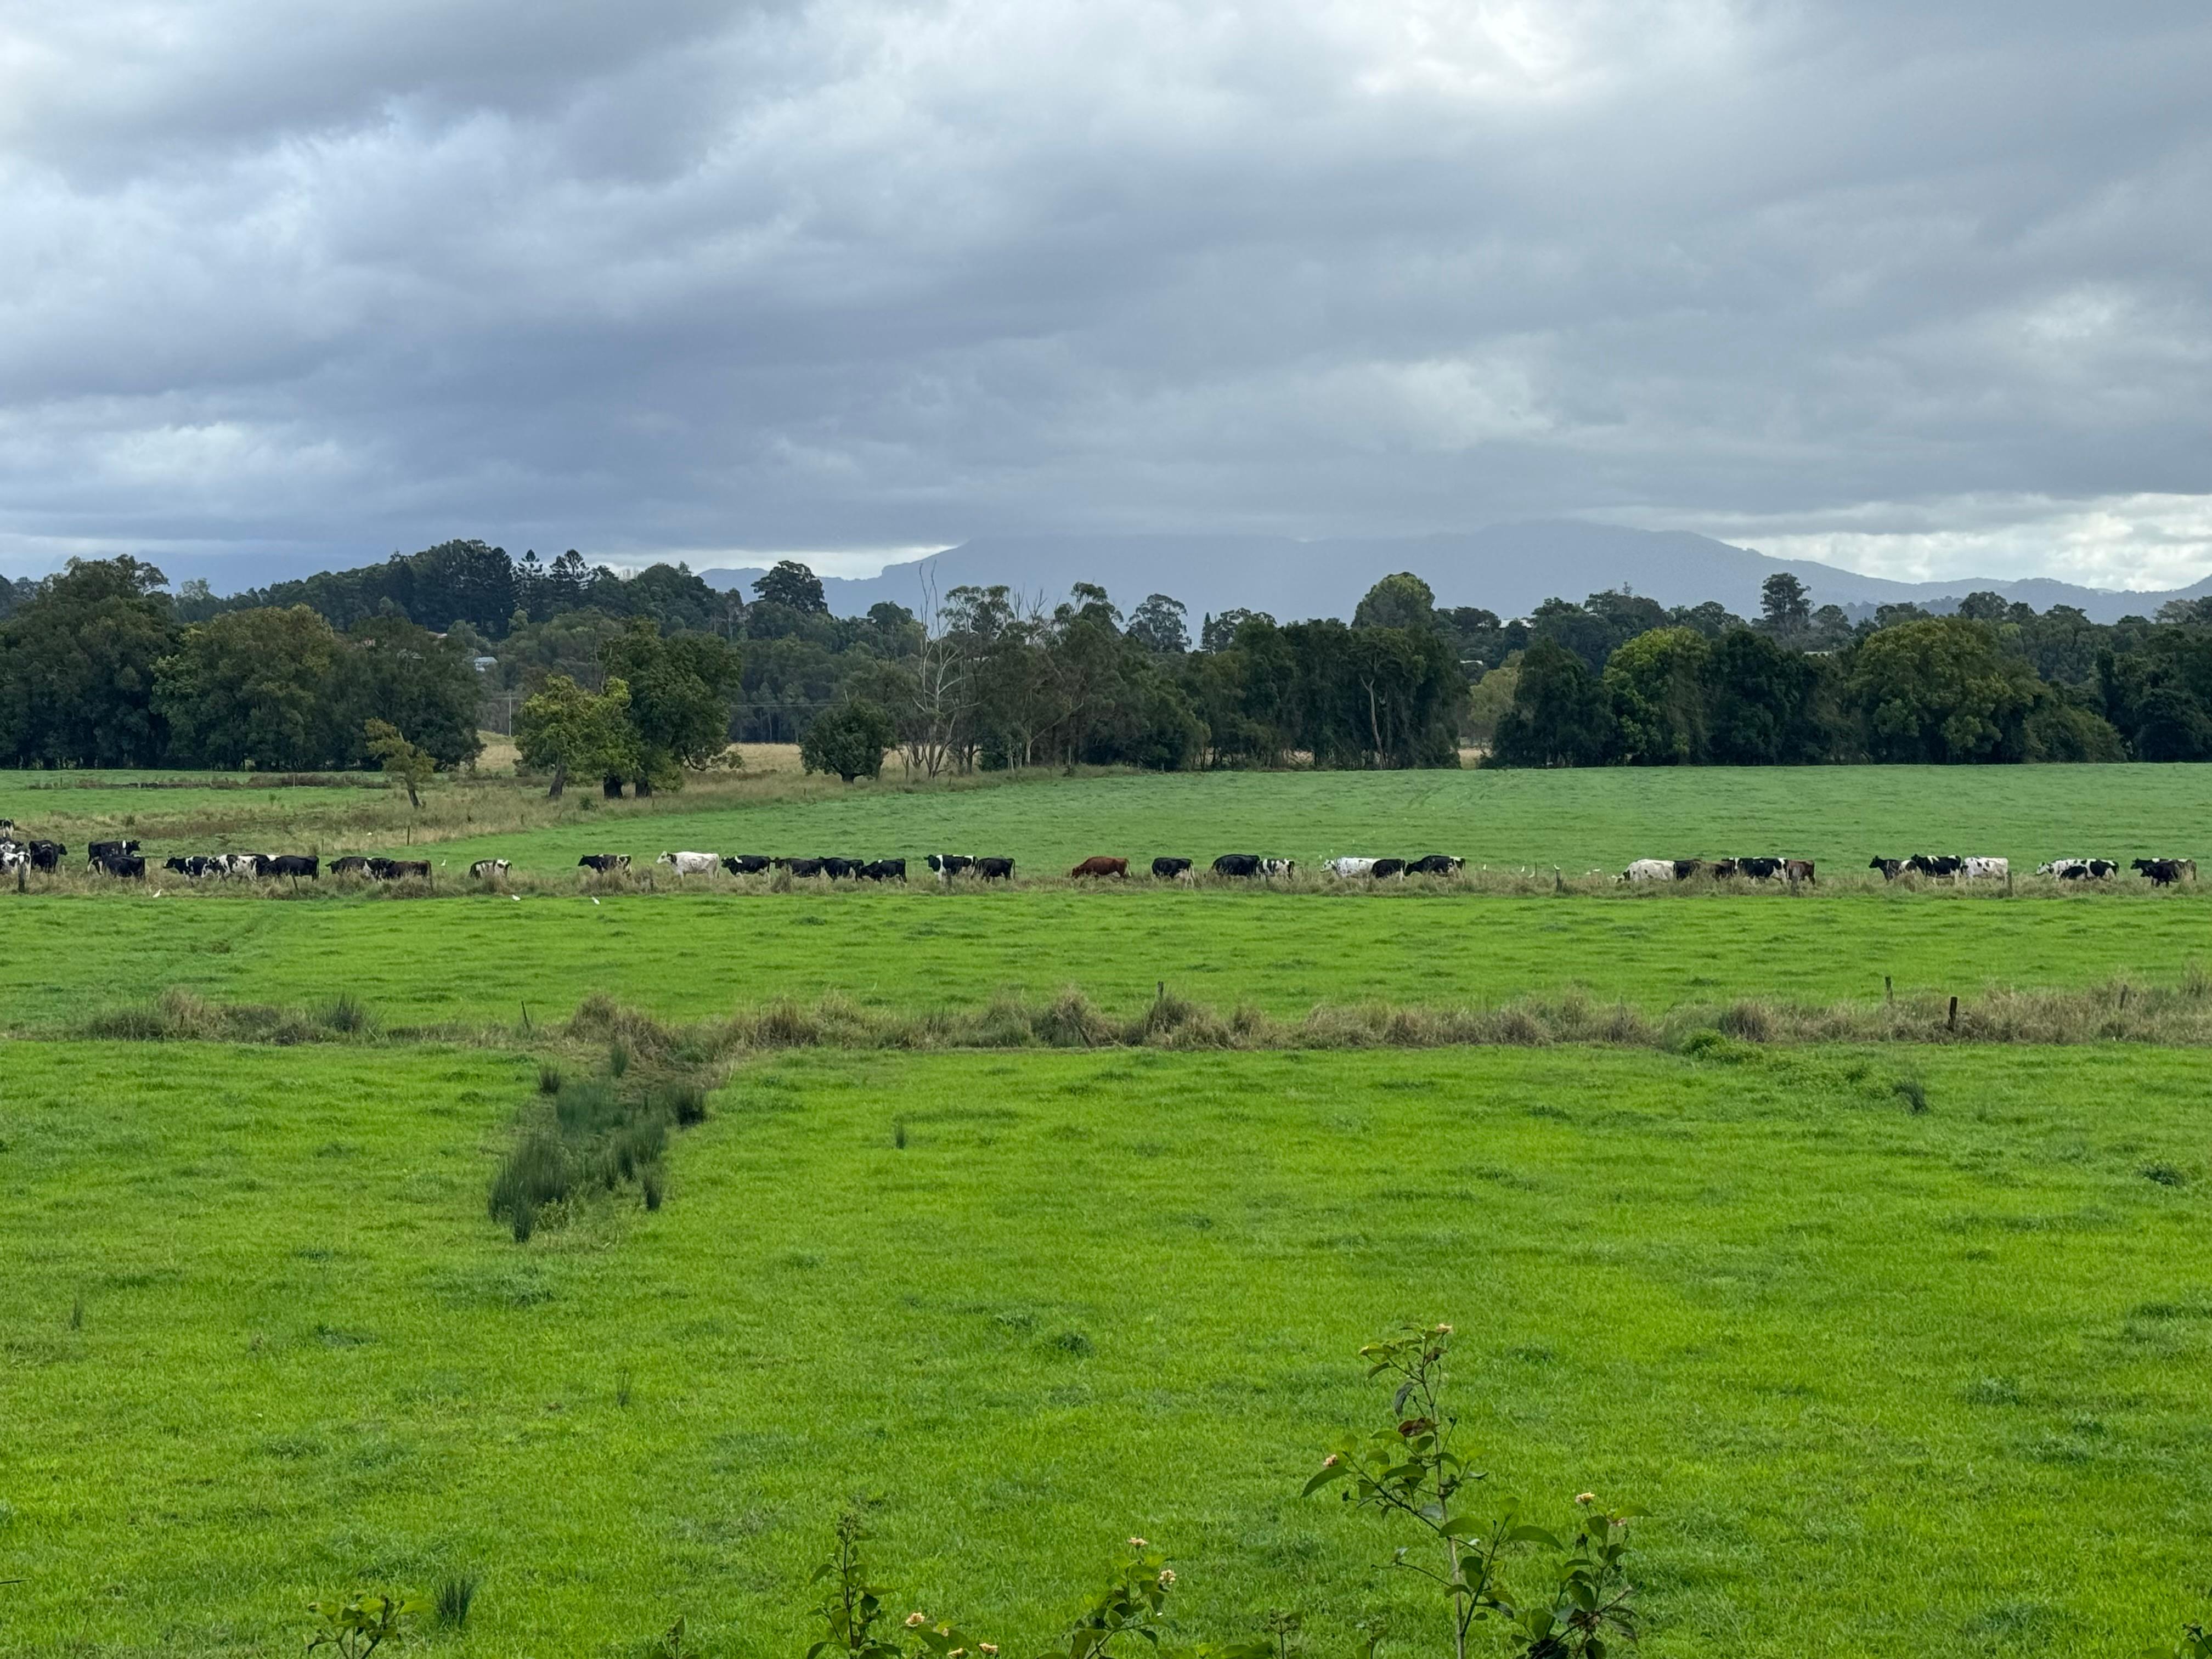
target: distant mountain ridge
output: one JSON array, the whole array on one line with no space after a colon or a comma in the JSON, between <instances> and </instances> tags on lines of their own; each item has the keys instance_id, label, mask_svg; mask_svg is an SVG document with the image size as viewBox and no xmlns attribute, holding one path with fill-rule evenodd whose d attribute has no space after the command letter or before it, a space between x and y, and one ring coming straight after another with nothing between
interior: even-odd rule
<instances>
[{"instance_id":1,"label":"distant mountain ridge","mask_svg":"<svg viewBox=\"0 0 2212 1659\"><path fill-rule=\"evenodd\" d=\"M956 586L1001 584L1054 602L1078 581L1097 582L1126 611L1155 591L1183 601L1193 620L1236 606L1267 611L1285 621L1318 616L1349 617L1365 590L1383 575L1407 569L1429 581L1442 605L1480 605L1507 617L1526 615L1551 596L1578 601L1593 592L1625 586L1669 606L1717 600L1738 615L1756 616L1761 582L1778 570L1797 574L1817 605L1867 607L1904 602L1945 611L1968 592L1992 591L2042 611L2063 603L2105 623L2128 615L2150 616L2168 599L2212 596L2212 575L2185 589L2155 592L2101 590L2048 579L1964 578L1913 583L1860 574L1817 562L1779 560L1689 532L1653 532L1568 521L1538 521L1421 537L1300 541L1284 537L1193 535L1093 536L1003 536L978 538L863 579L823 579L832 612L854 616L885 599L920 611L928 577L940 597ZM698 573L713 587L749 589L761 568L713 568Z\"/></svg>"}]
</instances>

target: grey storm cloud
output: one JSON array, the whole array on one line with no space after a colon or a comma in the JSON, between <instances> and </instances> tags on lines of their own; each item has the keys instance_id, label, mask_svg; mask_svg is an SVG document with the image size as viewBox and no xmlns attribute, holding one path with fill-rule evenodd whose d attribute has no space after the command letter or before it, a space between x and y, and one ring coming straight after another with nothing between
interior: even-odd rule
<instances>
[{"instance_id":1,"label":"grey storm cloud","mask_svg":"<svg viewBox=\"0 0 2212 1659\"><path fill-rule=\"evenodd\" d=\"M303 8L268 0L82 0L0 19L0 562L39 568L80 550L328 564L462 534L629 560L668 551L906 549L1012 530L1210 530L1378 535L1565 514L1710 532L1902 575L1967 561L2001 573L2188 580L2212 562L2212 27L2199 5L1726 3L1722 0L1285 0L1263 7L1131 0L872 0L551 5L483 0Z\"/></svg>"}]
</instances>

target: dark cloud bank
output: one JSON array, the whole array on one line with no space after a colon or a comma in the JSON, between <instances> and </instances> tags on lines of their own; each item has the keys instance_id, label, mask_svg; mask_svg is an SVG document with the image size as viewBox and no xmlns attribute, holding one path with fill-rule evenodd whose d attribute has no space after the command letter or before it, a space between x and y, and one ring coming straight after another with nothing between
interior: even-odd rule
<instances>
[{"instance_id":1,"label":"dark cloud bank","mask_svg":"<svg viewBox=\"0 0 2212 1659\"><path fill-rule=\"evenodd\" d=\"M843 571L978 537L1146 532L1374 539L1559 516L1682 531L1891 576L2054 574L2106 586L2178 587L2212 569L2212 283L2207 253L2212 31L2197 3L1953 5L1307 0L1259 8L1096 0L551 7L481 0L305 9L254 0L147 6L81 0L0 21L0 568L43 569L71 552L136 551L235 585L466 535L623 563L667 555L725 567L799 549Z\"/></svg>"}]
</instances>

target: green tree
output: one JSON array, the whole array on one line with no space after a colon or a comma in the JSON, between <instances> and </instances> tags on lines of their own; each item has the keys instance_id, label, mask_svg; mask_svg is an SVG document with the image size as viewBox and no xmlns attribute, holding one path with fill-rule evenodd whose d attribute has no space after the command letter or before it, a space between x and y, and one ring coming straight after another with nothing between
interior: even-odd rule
<instances>
[{"instance_id":1,"label":"green tree","mask_svg":"<svg viewBox=\"0 0 2212 1659\"><path fill-rule=\"evenodd\" d=\"M1499 720L1489 763L1504 766L1582 766L1604 764L1615 756L1615 726L1605 685L1577 653L1552 638L1539 635L1522 655L1513 705Z\"/></svg>"},{"instance_id":2,"label":"green tree","mask_svg":"<svg viewBox=\"0 0 2212 1659\"><path fill-rule=\"evenodd\" d=\"M1186 653L1190 646L1185 605L1165 594L1153 593L1132 612L1126 631L1129 638L1157 653L1172 655Z\"/></svg>"},{"instance_id":3,"label":"green tree","mask_svg":"<svg viewBox=\"0 0 2212 1659\"><path fill-rule=\"evenodd\" d=\"M571 772L584 775L627 775L635 766L635 734L628 717L630 700L628 684L618 678L609 678L603 693L591 694L565 675L553 675L538 693L526 701L516 712L514 735L520 760L530 769L551 772L548 798L561 799Z\"/></svg>"},{"instance_id":4,"label":"green tree","mask_svg":"<svg viewBox=\"0 0 2212 1659\"><path fill-rule=\"evenodd\" d=\"M0 629L0 757L15 766L149 766L161 763L167 743L167 726L155 702L156 665L174 650L178 634L161 571L131 557L104 561L71 560L64 572L43 579L27 596L17 590L15 609Z\"/></svg>"},{"instance_id":5,"label":"green tree","mask_svg":"<svg viewBox=\"0 0 2212 1659\"><path fill-rule=\"evenodd\" d=\"M340 643L327 621L306 605L230 611L187 629L176 653L157 665L156 702L170 727L175 755L188 763L224 768L296 770L349 763L350 735L335 731L334 674Z\"/></svg>"},{"instance_id":6,"label":"green tree","mask_svg":"<svg viewBox=\"0 0 2212 1659\"><path fill-rule=\"evenodd\" d=\"M805 564L792 560L781 560L753 584L754 593L760 601L785 607L800 613L827 615L829 608L821 580Z\"/></svg>"},{"instance_id":7,"label":"green tree","mask_svg":"<svg viewBox=\"0 0 2212 1659\"><path fill-rule=\"evenodd\" d=\"M1798 578L1788 572L1778 572L1767 577L1761 585L1761 629L1779 640L1796 641L1809 631L1812 622L1812 610L1807 588Z\"/></svg>"},{"instance_id":8,"label":"green tree","mask_svg":"<svg viewBox=\"0 0 2212 1659\"><path fill-rule=\"evenodd\" d=\"M1601 677L1612 698L1622 757L1634 765L1695 764L1705 759L1709 747L1705 686L1713 648L1704 636L1688 627L1672 627L1640 634L1615 650Z\"/></svg>"},{"instance_id":9,"label":"green tree","mask_svg":"<svg viewBox=\"0 0 2212 1659\"><path fill-rule=\"evenodd\" d=\"M412 808L419 810L422 805L420 789L435 772L435 758L408 740L396 727L383 720L373 718L364 722L364 739L368 751L380 762L383 772L402 782Z\"/></svg>"},{"instance_id":10,"label":"green tree","mask_svg":"<svg viewBox=\"0 0 2212 1659\"><path fill-rule=\"evenodd\" d=\"M1414 574L1401 572L1384 577L1372 586L1357 605L1352 625L1356 628L1375 627L1401 629L1436 625L1434 592L1425 581Z\"/></svg>"},{"instance_id":11,"label":"green tree","mask_svg":"<svg viewBox=\"0 0 2212 1659\"><path fill-rule=\"evenodd\" d=\"M855 699L842 703L820 715L809 728L800 744L801 761L807 773L835 773L848 784L860 776L878 777L884 753L896 742L896 729L888 713L874 702Z\"/></svg>"},{"instance_id":12,"label":"green tree","mask_svg":"<svg viewBox=\"0 0 2212 1659\"><path fill-rule=\"evenodd\" d=\"M366 720L381 720L410 734L411 740L441 767L452 768L473 760L483 749L476 719L485 685L473 663L468 624L460 623L444 641L398 616L380 616L357 623L345 634L337 654L333 695L342 706L333 712L332 728L342 733L359 733Z\"/></svg>"},{"instance_id":13,"label":"green tree","mask_svg":"<svg viewBox=\"0 0 2212 1659\"><path fill-rule=\"evenodd\" d=\"M1954 618L1930 618L1881 629L1858 646L1850 671L1849 690L1864 726L1868 750L1877 761L1947 763L1984 761L2019 761L2027 756L2025 721L2041 687L2024 659L2002 651L1991 625Z\"/></svg>"},{"instance_id":14,"label":"green tree","mask_svg":"<svg viewBox=\"0 0 2212 1659\"><path fill-rule=\"evenodd\" d=\"M1717 763L1735 765L1802 764L1832 757L1820 716L1822 671L1815 660L1784 647L1765 635L1739 627L1713 643L1708 665L1705 704L1710 759Z\"/></svg>"},{"instance_id":15,"label":"green tree","mask_svg":"<svg viewBox=\"0 0 2212 1659\"><path fill-rule=\"evenodd\" d=\"M742 684L741 660L737 650L716 635L690 634L663 637L655 622L640 617L600 646L600 660L610 678L619 676L629 689L629 720L634 732L632 778L641 796L658 787L680 788L684 769L701 767L721 755L728 744L732 699ZM609 773L607 793L618 794L624 775Z\"/></svg>"}]
</instances>

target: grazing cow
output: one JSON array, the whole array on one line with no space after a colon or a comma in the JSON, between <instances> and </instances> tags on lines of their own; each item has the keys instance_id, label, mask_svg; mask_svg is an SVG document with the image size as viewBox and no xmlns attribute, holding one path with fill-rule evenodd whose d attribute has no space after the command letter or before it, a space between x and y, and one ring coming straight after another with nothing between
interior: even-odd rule
<instances>
[{"instance_id":1,"label":"grazing cow","mask_svg":"<svg viewBox=\"0 0 2212 1659\"><path fill-rule=\"evenodd\" d=\"M1407 872L1407 866L1406 860L1392 858L1381 858L1375 860L1370 874L1373 879L1402 878Z\"/></svg>"},{"instance_id":2,"label":"grazing cow","mask_svg":"<svg viewBox=\"0 0 2212 1659\"><path fill-rule=\"evenodd\" d=\"M1288 878L1294 874L1297 866L1295 860L1272 859L1264 859L1261 862L1263 874L1269 878L1279 877Z\"/></svg>"},{"instance_id":3,"label":"grazing cow","mask_svg":"<svg viewBox=\"0 0 2212 1659\"><path fill-rule=\"evenodd\" d=\"M209 875L222 873L223 867L217 858L205 855L192 855L186 857L172 857L165 860L162 868L183 875L188 879L197 880Z\"/></svg>"},{"instance_id":4,"label":"grazing cow","mask_svg":"<svg viewBox=\"0 0 2212 1659\"><path fill-rule=\"evenodd\" d=\"M1222 854L1213 861L1212 868L1214 874L1225 878L1248 878L1261 875L1264 860L1257 854Z\"/></svg>"},{"instance_id":5,"label":"grazing cow","mask_svg":"<svg viewBox=\"0 0 2212 1659\"><path fill-rule=\"evenodd\" d=\"M824 872L824 860L815 859L791 858L777 861L795 878L808 878L823 876Z\"/></svg>"},{"instance_id":6,"label":"grazing cow","mask_svg":"<svg viewBox=\"0 0 2212 1659\"><path fill-rule=\"evenodd\" d=\"M1963 878L1967 880L1987 879L2002 880L2009 878L2008 860L2005 858L1967 856L1961 860Z\"/></svg>"},{"instance_id":7,"label":"grazing cow","mask_svg":"<svg viewBox=\"0 0 2212 1659\"><path fill-rule=\"evenodd\" d=\"M28 844L29 860L33 869L50 872L58 869L60 860L69 854L65 845L50 841L35 840Z\"/></svg>"},{"instance_id":8,"label":"grazing cow","mask_svg":"<svg viewBox=\"0 0 2212 1659\"><path fill-rule=\"evenodd\" d=\"M1009 857L983 857L975 860L975 867L981 878L987 881L994 879L1011 880L1014 876L1015 860Z\"/></svg>"},{"instance_id":9,"label":"grazing cow","mask_svg":"<svg viewBox=\"0 0 2212 1659\"><path fill-rule=\"evenodd\" d=\"M1688 880L1708 871L1709 866L1705 860L1697 859L1672 860L1674 876L1677 881Z\"/></svg>"},{"instance_id":10,"label":"grazing cow","mask_svg":"<svg viewBox=\"0 0 2212 1659\"><path fill-rule=\"evenodd\" d=\"M579 868L588 868L602 875L629 871L631 861L629 854L586 854L579 859Z\"/></svg>"},{"instance_id":11,"label":"grazing cow","mask_svg":"<svg viewBox=\"0 0 2212 1659\"><path fill-rule=\"evenodd\" d=\"M1815 884L1815 865L1812 860L1790 859L1784 861L1784 877L1792 885L1801 882L1809 884Z\"/></svg>"},{"instance_id":12,"label":"grazing cow","mask_svg":"<svg viewBox=\"0 0 2212 1659\"><path fill-rule=\"evenodd\" d=\"M1638 884L1664 881L1672 882L1677 879L1674 860L1655 859L1642 859L1632 861L1618 879L1626 882Z\"/></svg>"},{"instance_id":13,"label":"grazing cow","mask_svg":"<svg viewBox=\"0 0 2212 1659\"><path fill-rule=\"evenodd\" d=\"M495 878L504 878L511 869L510 861L503 859L489 859L474 861L470 867L470 874L472 879L484 880Z\"/></svg>"},{"instance_id":14,"label":"grazing cow","mask_svg":"<svg viewBox=\"0 0 2212 1659\"><path fill-rule=\"evenodd\" d=\"M973 868L977 861L973 856L943 854L933 854L927 856L926 864L936 874L940 884L949 884L953 878Z\"/></svg>"},{"instance_id":15,"label":"grazing cow","mask_svg":"<svg viewBox=\"0 0 2212 1659\"><path fill-rule=\"evenodd\" d=\"M2158 886L2172 885L2185 878L2194 880L2196 875L2195 861L2189 860L2161 859L2154 860L2139 858L2132 861L2131 867Z\"/></svg>"},{"instance_id":16,"label":"grazing cow","mask_svg":"<svg viewBox=\"0 0 2212 1659\"><path fill-rule=\"evenodd\" d=\"M307 878L319 880L320 858L315 855L278 855L272 858L264 858L259 862L259 873L265 877ZM422 871L427 874L428 863L422 864Z\"/></svg>"},{"instance_id":17,"label":"grazing cow","mask_svg":"<svg viewBox=\"0 0 2212 1659\"><path fill-rule=\"evenodd\" d=\"M693 874L710 874L721 865L720 856L710 852L682 851L664 853L656 859L656 864L672 866L679 878Z\"/></svg>"},{"instance_id":18,"label":"grazing cow","mask_svg":"<svg viewBox=\"0 0 2212 1659\"><path fill-rule=\"evenodd\" d=\"M125 841L101 841L90 843L87 850L88 860L95 862L112 856L129 857L137 855L141 843L136 840Z\"/></svg>"},{"instance_id":19,"label":"grazing cow","mask_svg":"<svg viewBox=\"0 0 2212 1659\"><path fill-rule=\"evenodd\" d=\"M1069 879L1115 878L1124 880L1127 879L1127 859L1095 855L1085 860L1069 872Z\"/></svg>"},{"instance_id":20,"label":"grazing cow","mask_svg":"<svg viewBox=\"0 0 2212 1659\"><path fill-rule=\"evenodd\" d=\"M893 879L904 883L907 879L905 858L872 860L854 872L860 878L878 882Z\"/></svg>"},{"instance_id":21,"label":"grazing cow","mask_svg":"<svg viewBox=\"0 0 2212 1659\"><path fill-rule=\"evenodd\" d=\"M769 870L771 860L764 855L739 855L733 857L725 855L721 860L722 866L728 873L733 876L756 875Z\"/></svg>"},{"instance_id":22,"label":"grazing cow","mask_svg":"<svg viewBox=\"0 0 2212 1659\"><path fill-rule=\"evenodd\" d=\"M1893 882L1905 871L1906 866L1904 860L1893 858L1884 858L1878 855L1871 860L1868 868L1882 872L1887 882Z\"/></svg>"},{"instance_id":23,"label":"grazing cow","mask_svg":"<svg viewBox=\"0 0 2212 1659\"><path fill-rule=\"evenodd\" d=\"M1463 869L1464 858L1441 854L1429 854L1406 865L1405 873L1411 875L1445 875L1455 873Z\"/></svg>"},{"instance_id":24,"label":"grazing cow","mask_svg":"<svg viewBox=\"0 0 2212 1659\"><path fill-rule=\"evenodd\" d=\"M1778 857L1746 857L1732 860L1736 873L1754 880L1770 880L1784 870L1785 860Z\"/></svg>"},{"instance_id":25,"label":"grazing cow","mask_svg":"<svg viewBox=\"0 0 2212 1659\"><path fill-rule=\"evenodd\" d=\"M143 878L145 872L145 860L142 857L114 853L93 860L92 868L110 877L124 878Z\"/></svg>"},{"instance_id":26,"label":"grazing cow","mask_svg":"<svg viewBox=\"0 0 2212 1659\"><path fill-rule=\"evenodd\" d=\"M393 881L411 878L428 878L432 872L429 860L401 860L385 858L372 858L369 861L370 872L380 880Z\"/></svg>"},{"instance_id":27,"label":"grazing cow","mask_svg":"<svg viewBox=\"0 0 2212 1659\"><path fill-rule=\"evenodd\" d=\"M1156 879L1166 879L1189 880L1193 860L1186 857L1155 857L1152 864L1152 873Z\"/></svg>"},{"instance_id":28,"label":"grazing cow","mask_svg":"<svg viewBox=\"0 0 2212 1659\"><path fill-rule=\"evenodd\" d=\"M362 855L346 855L332 860L330 868L333 876L349 875L362 875L368 873L369 860Z\"/></svg>"},{"instance_id":29,"label":"grazing cow","mask_svg":"<svg viewBox=\"0 0 2212 1659\"><path fill-rule=\"evenodd\" d=\"M1956 855L1931 855L1919 854L1905 860L1906 867L1917 873L1931 877L1956 876L1963 870L1966 860Z\"/></svg>"},{"instance_id":30,"label":"grazing cow","mask_svg":"<svg viewBox=\"0 0 2212 1659\"><path fill-rule=\"evenodd\" d=\"M823 874L832 880L857 878L865 865L866 860L837 857L823 857L817 860Z\"/></svg>"},{"instance_id":31,"label":"grazing cow","mask_svg":"<svg viewBox=\"0 0 2212 1659\"><path fill-rule=\"evenodd\" d=\"M1347 879L1371 876L1377 860L1367 857L1339 857L1327 861L1323 867L1334 877Z\"/></svg>"},{"instance_id":32,"label":"grazing cow","mask_svg":"<svg viewBox=\"0 0 2212 1659\"><path fill-rule=\"evenodd\" d=\"M2061 858L2039 866L2036 874L2042 876L2052 876L2062 880L2106 879L2117 873L2119 866L2115 861L2090 858Z\"/></svg>"}]
</instances>

